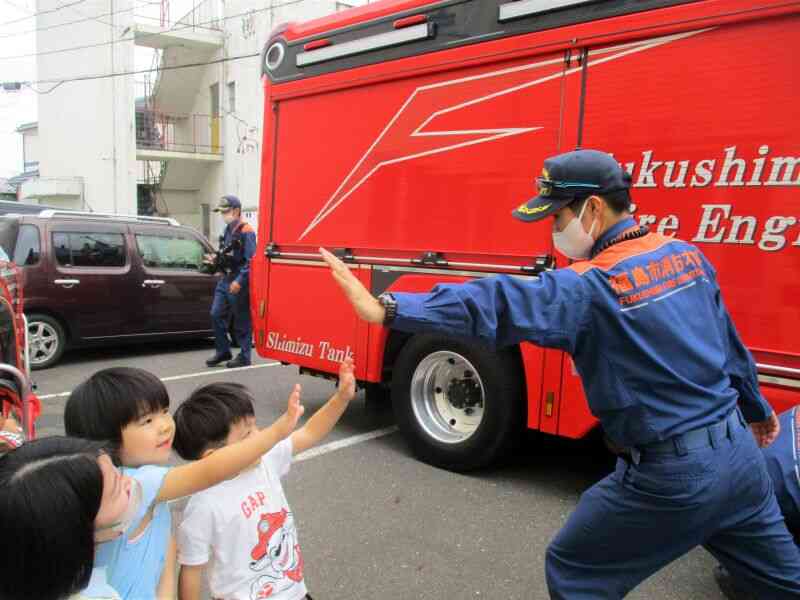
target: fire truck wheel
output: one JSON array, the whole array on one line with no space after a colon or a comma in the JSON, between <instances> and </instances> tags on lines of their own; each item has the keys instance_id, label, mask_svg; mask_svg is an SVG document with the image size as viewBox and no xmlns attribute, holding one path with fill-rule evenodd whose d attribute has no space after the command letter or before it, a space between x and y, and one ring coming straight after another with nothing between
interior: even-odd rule
<instances>
[{"instance_id":1,"label":"fire truck wheel","mask_svg":"<svg viewBox=\"0 0 800 600\"><path fill-rule=\"evenodd\" d=\"M518 359L510 349L496 352L483 345L440 336L420 335L411 339L401 352L393 369L392 403L398 425L417 457L430 464L457 471L473 470L487 465L499 458L514 444L525 423L522 374Z\"/></svg>"},{"instance_id":2,"label":"fire truck wheel","mask_svg":"<svg viewBox=\"0 0 800 600\"><path fill-rule=\"evenodd\" d=\"M67 340L65 330L58 320L48 315L42 314L32 314L27 316L28 324L28 343L31 369L36 370L49 368L58 362L66 348Z\"/></svg>"}]
</instances>

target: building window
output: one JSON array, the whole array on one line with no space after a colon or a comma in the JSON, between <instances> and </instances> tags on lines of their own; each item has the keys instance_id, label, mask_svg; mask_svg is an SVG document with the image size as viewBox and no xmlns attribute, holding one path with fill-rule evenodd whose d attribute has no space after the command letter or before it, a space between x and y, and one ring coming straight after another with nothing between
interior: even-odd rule
<instances>
[{"instance_id":1,"label":"building window","mask_svg":"<svg viewBox=\"0 0 800 600\"><path fill-rule=\"evenodd\" d=\"M228 90L228 94L229 112L234 114L236 111L236 91L235 82L229 82L227 86Z\"/></svg>"}]
</instances>

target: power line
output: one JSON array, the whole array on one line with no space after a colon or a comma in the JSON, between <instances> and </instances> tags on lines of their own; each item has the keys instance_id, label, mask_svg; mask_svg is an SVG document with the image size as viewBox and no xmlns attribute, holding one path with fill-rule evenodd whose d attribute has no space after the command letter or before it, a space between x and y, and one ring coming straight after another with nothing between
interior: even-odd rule
<instances>
[{"instance_id":1,"label":"power line","mask_svg":"<svg viewBox=\"0 0 800 600\"><path fill-rule=\"evenodd\" d=\"M99 17L104 17L116 15L134 11L138 7L133 7L99 14L94 16L67 22L55 24L45 27L31 29L19 32L0 35L0 39L9 38L66 26L89 21L95 20ZM178 29L171 28L170 30L177 30L190 27L196 27L205 24L213 23L218 20L225 20L248 14L252 12L256 13L301 3L307 0L289 0L289 1L269 7L257 9L240 14L191 25L187 25ZM1 58L18 58L22 56L14 56L12 57L0 57ZM145 2L145 4L151 4L151 2ZM106 42L110 44L116 42Z\"/></svg>"},{"instance_id":2,"label":"power line","mask_svg":"<svg viewBox=\"0 0 800 600\"><path fill-rule=\"evenodd\" d=\"M135 40L137 36L133 35L128 37L123 37L119 39L58 49L8 56L0 56L0 60L9 60L34 57L68 52L114 44L128 41ZM207 22L194 25L185 25L181 27L175 27L161 31L152 33L144 33L138 36L140 39L163 34L169 32L173 32L195 27L205 24L210 24L223 19L216 19ZM156 17L144 17L156 20ZM234 15L228 18L233 18L240 15ZM103 23L109 25L108 23Z\"/></svg>"},{"instance_id":3,"label":"power line","mask_svg":"<svg viewBox=\"0 0 800 600\"><path fill-rule=\"evenodd\" d=\"M27 8L13 3L9 0L1 0L5 3L15 8L31 13L24 17L0 23L0 27L17 23L46 14L57 12L64 9L73 7L86 1L87 0L75 0L67 4L58 5L57 7L50 9L34 12ZM140 5L150 5L159 4L161 3L150 0L139 0ZM116 11L108 14L117 14L117 12L127 12L127 10L123 11ZM94 19L97 17L87 17L87 19ZM83 13L78 13L84 16L87 16ZM13 34L17 36L22 34Z\"/></svg>"},{"instance_id":4,"label":"power line","mask_svg":"<svg viewBox=\"0 0 800 600\"><path fill-rule=\"evenodd\" d=\"M25 6L21 6L9 0L2 0L4 3L18 10L24 11L25 12L32 13L35 11L32 11L29 7Z\"/></svg>"},{"instance_id":5,"label":"power line","mask_svg":"<svg viewBox=\"0 0 800 600\"><path fill-rule=\"evenodd\" d=\"M38 94L48 94L64 83L142 74L162 71L205 66L260 56L260 52L224 58L209 61L130 71L80 76L70 78L41 80L21 82L27 87ZM287 2L245 12L206 22L211 23L221 20L226 20L269 10L271 14L274 9L301 3L306 0L288 0ZM56 84L46 91L41 91L34 88L32 84L51 84ZM194 26L186 24L186 26L149 34L145 34L141 37L149 35L156 35L170 31L175 31ZM63 49L55 52L65 52L71 49ZM97 45L106 45L113 42L105 42Z\"/></svg>"},{"instance_id":6,"label":"power line","mask_svg":"<svg viewBox=\"0 0 800 600\"><path fill-rule=\"evenodd\" d=\"M36 28L14 33L0 35L0 39L2 39L35 33L41 31L45 31L66 26L94 20L100 17L110 16L134 11L136 7L130 7L130 8L98 14L93 17L89 17L61 23L55 24L49 26Z\"/></svg>"},{"instance_id":7,"label":"power line","mask_svg":"<svg viewBox=\"0 0 800 600\"><path fill-rule=\"evenodd\" d=\"M170 32L175 32L183 30L211 24L218 22L268 11L277 8L297 4L304 0L292 0L282 4L258 9L254 9L246 12L219 18L200 23L175 27L162 31L150 33L143 33L138 36L139 41L140 40ZM120 39L45 51L29 53L25 54L0 57L0 60L9 60L56 54L109 45L137 39L136 35L120 38ZM153 19L157 17L147 17Z\"/></svg>"},{"instance_id":8,"label":"power line","mask_svg":"<svg viewBox=\"0 0 800 600\"><path fill-rule=\"evenodd\" d=\"M25 85L34 91L41 94L46 94L51 92L59 86L65 83L72 82L102 79L133 75L161 71L173 70L205 66L238 60L256 57L260 57L260 53L247 54L200 62L129 71L100 74L96 74L56 80L55 79L24 82ZM33 84L57 84L47 91L39 91L32 87Z\"/></svg>"},{"instance_id":9,"label":"power line","mask_svg":"<svg viewBox=\"0 0 800 600\"><path fill-rule=\"evenodd\" d=\"M63 5L59 5L54 8L41 11L38 11L24 17L0 23L0 26L4 26L13 24L37 17L41 15L53 13L66 8L85 2L87 0L74 0L73 2ZM10 4L7 0L4 1Z\"/></svg>"},{"instance_id":10,"label":"power line","mask_svg":"<svg viewBox=\"0 0 800 600\"><path fill-rule=\"evenodd\" d=\"M219 22L272 10L272 9L289 6L303 2L305 0L291 0L284 3L271 7L267 7L259 9L253 9L249 11L194 24L186 24L179 27L175 26L166 30L150 33L143 33L138 36L139 41L140 40L170 32L174 32L192 28L201 27ZM6 56L0 56L0 60L9 60L56 54L114 44L137 39L137 35L132 35L127 37L123 37L117 40L113 40L64 48L18 55ZM152 19L157 19L154 17L146 17Z\"/></svg>"}]
</instances>

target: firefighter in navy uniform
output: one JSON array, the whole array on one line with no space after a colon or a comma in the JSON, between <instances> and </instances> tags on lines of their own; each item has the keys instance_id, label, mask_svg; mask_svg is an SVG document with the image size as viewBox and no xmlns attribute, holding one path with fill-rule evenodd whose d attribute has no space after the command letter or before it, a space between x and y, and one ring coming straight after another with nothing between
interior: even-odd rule
<instances>
[{"instance_id":1,"label":"firefighter in navy uniform","mask_svg":"<svg viewBox=\"0 0 800 600\"><path fill-rule=\"evenodd\" d=\"M800 406L796 406L778 416L781 425L780 434L774 443L763 449L768 472L772 480L778 504L789 531L794 536L796 544L800 545ZM750 591L746 583L738 580L722 565L716 567L714 574L720 588L729 600L759 600L759 596Z\"/></svg>"},{"instance_id":2,"label":"firefighter in navy uniform","mask_svg":"<svg viewBox=\"0 0 800 600\"><path fill-rule=\"evenodd\" d=\"M395 293L373 297L340 259L322 249L323 258L361 318L410 333L432 332L477 338L500 347L528 341L570 353L582 380L589 406L614 444L627 449L627 455L619 458L614 472L586 491L571 516L546 551L546 575L551 598L573 600L622 598L645 578L698 545L704 546L732 573L769 599L800 598L800 552L783 522L759 446L769 445L779 433L779 421L759 391L754 361L744 347L722 301L714 269L695 246L639 228L630 215L630 177L608 153L580 149L545 160L537 196L513 212L523 222L553 217L553 241L560 252L577 261L567 268L542 273L537 279L523 280L508 276L481 278L459 285L438 285L428 294Z\"/></svg>"},{"instance_id":3,"label":"firefighter in navy uniform","mask_svg":"<svg viewBox=\"0 0 800 600\"><path fill-rule=\"evenodd\" d=\"M206 361L207 366L215 366L226 361L229 368L251 365L252 329L249 296L249 276L250 262L256 250L256 238L254 229L241 219L241 203L236 196L225 195L213 211L221 213L226 225L220 244L218 263L222 276L217 284L210 313L215 337L215 355ZM231 317L235 336L240 348L240 354L232 360L228 335L228 327Z\"/></svg>"}]
</instances>

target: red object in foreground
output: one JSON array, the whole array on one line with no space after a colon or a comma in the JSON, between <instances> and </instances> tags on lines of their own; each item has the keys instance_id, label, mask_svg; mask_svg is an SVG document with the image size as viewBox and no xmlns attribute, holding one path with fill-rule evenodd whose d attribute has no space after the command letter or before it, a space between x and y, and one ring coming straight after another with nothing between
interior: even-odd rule
<instances>
[{"instance_id":1,"label":"red object in foreground","mask_svg":"<svg viewBox=\"0 0 800 600\"><path fill-rule=\"evenodd\" d=\"M3 417L12 417L21 428L18 433L15 427L0 433L6 446L12 446L35 437L35 423L41 412L41 402L32 391L28 372L26 342L27 331L23 308L23 273L14 263L0 261L0 399Z\"/></svg>"},{"instance_id":2,"label":"red object in foreground","mask_svg":"<svg viewBox=\"0 0 800 600\"><path fill-rule=\"evenodd\" d=\"M436 284L498 274L532 278L540 268L567 264L553 249L549 222L525 225L511 218L511 211L536 193L534 182L546 157L578 147L608 150L632 173L636 220L656 231L694 242L716 266L729 311L758 364L763 391L778 412L800 402L800 313L797 309L800 239L797 91L800 87L800 2L725 0L568 3L558 10L537 12L536 3L471 1L449 6L418 0L391 0L276 31L268 45L277 59L264 67L265 105L258 251L252 269L252 311L258 352L263 356L293 364L310 373L335 376L340 359L352 354L370 398L389 388L403 431L420 457L459 470L491 461L521 426L569 438L584 437L596 427L569 355L525 343L498 354L465 342L427 336L412 337L360 322L318 258L318 246L338 251L372 292L429 290ZM303 52L314 36L332 43L324 55Z\"/></svg>"}]
</instances>

